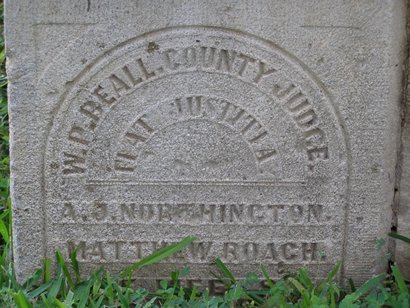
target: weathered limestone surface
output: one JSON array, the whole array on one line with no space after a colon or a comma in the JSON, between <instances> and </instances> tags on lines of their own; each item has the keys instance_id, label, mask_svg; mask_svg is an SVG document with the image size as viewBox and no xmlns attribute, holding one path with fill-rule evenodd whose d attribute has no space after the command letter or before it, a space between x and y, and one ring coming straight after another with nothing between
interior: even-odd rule
<instances>
[{"instance_id":1,"label":"weathered limestone surface","mask_svg":"<svg viewBox=\"0 0 410 308\"><path fill-rule=\"evenodd\" d=\"M407 63L407 71L404 80L407 82L405 90L408 90L402 94L405 102L403 109L402 115L401 152L398 170L399 180L396 186L398 189L398 193L395 199L395 203L397 232L402 235L410 237L410 126L410 88L408 84L409 82L409 67ZM395 259L399 266L401 271L407 279L410 279L410 245L397 239L394 243ZM410 32L410 28L409 17L407 19L407 36ZM408 7L408 16L410 7ZM409 43L409 37L407 39Z\"/></svg>"},{"instance_id":2,"label":"weathered limestone surface","mask_svg":"<svg viewBox=\"0 0 410 308\"><path fill-rule=\"evenodd\" d=\"M166 243L174 242L187 235L195 235L198 239L185 252L138 274L150 285L186 264L192 268L187 283L217 288L210 274L211 262L219 255L239 277L265 263L273 278L304 265L317 277L323 277L338 260L344 261L340 279L351 278L359 282L384 269L387 246L377 247L377 240L385 238L391 226L397 152L399 146L401 85L405 40L406 1L220 1L105 1L7 0L6 5L6 24L11 126L11 156L15 267L21 280L58 248L66 255L78 245L80 262L86 271L101 266L117 271Z\"/></svg>"}]
</instances>

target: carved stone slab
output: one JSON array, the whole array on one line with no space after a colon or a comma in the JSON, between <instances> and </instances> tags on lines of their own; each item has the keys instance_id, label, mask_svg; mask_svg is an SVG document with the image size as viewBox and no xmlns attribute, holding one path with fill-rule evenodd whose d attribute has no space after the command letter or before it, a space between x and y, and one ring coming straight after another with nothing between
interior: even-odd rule
<instances>
[{"instance_id":1,"label":"carved stone slab","mask_svg":"<svg viewBox=\"0 0 410 308\"><path fill-rule=\"evenodd\" d=\"M314 1L314 5L299 1L204 1L198 2L168 1L30 1L7 1L7 41L12 143L12 190L14 218L14 256L18 275L21 280L57 249L66 255L77 247L80 264L87 271L102 266L116 272L165 244L175 242L190 234L199 238L183 252L153 267L142 270L137 276L148 285L154 285L175 269L191 266L186 284L211 288L215 293L218 287L210 272L215 257L220 256L239 278L264 263L274 279L305 265L316 278L324 277L339 259L344 261L340 277L362 281L383 268L387 248L375 245L390 230L399 124L400 85L405 17L403 1Z\"/></svg>"},{"instance_id":2,"label":"carved stone slab","mask_svg":"<svg viewBox=\"0 0 410 308\"><path fill-rule=\"evenodd\" d=\"M410 96L409 77L410 69L407 64L406 70L407 69L405 78L402 78L407 82L405 90L408 90L403 93L403 102L404 100L401 139L401 152L398 173L400 173L400 180L396 185L396 189L398 192L395 197L395 204L397 232L402 235L410 238L410 113ZM403 241L397 240L393 243L395 251L395 261L399 266L400 270L407 280L410 280L410 245ZM409 44L410 25L407 22L407 39ZM410 6L407 9L407 16L409 16L410 10ZM409 63L409 58L407 58L407 62Z\"/></svg>"}]
</instances>

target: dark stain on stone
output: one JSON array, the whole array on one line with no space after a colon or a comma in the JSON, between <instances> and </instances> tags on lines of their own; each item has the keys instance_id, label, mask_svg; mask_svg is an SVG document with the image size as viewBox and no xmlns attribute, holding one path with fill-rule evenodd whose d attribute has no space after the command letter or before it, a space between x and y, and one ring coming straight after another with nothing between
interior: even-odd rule
<instances>
[{"instance_id":1,"label":"dark stain on stone","mask_svg":"<svg viewBox=\"0 0 410 308\"><path fill-rule=\"evenodd\" d=\"M159 45L154 42L149 42L148 44L147 51L148 53L152 53L158 50L159 50Z\"/></svg>"}]
</instances>

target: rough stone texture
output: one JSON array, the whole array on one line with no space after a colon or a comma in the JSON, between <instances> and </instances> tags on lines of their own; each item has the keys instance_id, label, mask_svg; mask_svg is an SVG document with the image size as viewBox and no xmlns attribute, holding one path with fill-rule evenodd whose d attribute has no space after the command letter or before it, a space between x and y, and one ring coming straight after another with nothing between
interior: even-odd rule
<instances>
[{"instance_id":1,"label":"rough stone texture","mask_svg":"<svg viewBox=\"0 0 410 308\"><path fill-rule=\"evenodd\" d=\"M304 265L318 278L323 277L339 259L344 261L340 278L352 278L359 282L384 269L387 246L377 247L377 240L384 238L390 229L400 123L399 119L403 52L405 43L405 1L102 1L10 0L5 2L11 126L11 158L15 264L18 277L22 279L58 248L66 255L79 244L79 259L84 269L89 270L101 265L115 272L166 243L174 242L187 235L195 235L199 239L184 252L163 263L138 273L148 285L186 264L192 268L187 283L218 289L209 272L214 257L220 256L239 277L264 263L275 278Z\"/></svg>"},{"instance_id":2,"label":"rough stone texture","mask_svg":"<svg viewBox=\"0 0 410 308\"><path fill-rule=\"evenodd\" d=\"M398 170L399 179L398 184L398 195L396 198L396 216L397 232L402 235L406 236L410 238L410 126L410 88L408 84L409 80L409 67L407 62L407 72L405 88L407 90L404 94L403 119L402 132L401 137L402 141L401 148L401 157ZM398 264L401 271L407 279L410 279L410 245L399 240L395 240L395 260ZM409 17L407 20L407 39L409 43L410 28ZM409 16L410 7L409 6L407 16ZM409 53L407 53L407 57L409 57Z\"/></svg>"}]
</instances>

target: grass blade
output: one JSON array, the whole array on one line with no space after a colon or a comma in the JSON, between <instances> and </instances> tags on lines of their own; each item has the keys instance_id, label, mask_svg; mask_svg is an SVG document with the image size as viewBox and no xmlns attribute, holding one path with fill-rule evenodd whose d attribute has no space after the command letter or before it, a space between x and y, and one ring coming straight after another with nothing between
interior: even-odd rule
<instances>
[{"instance_id":1,"label":"grass blade","mask_svg":"<svg viewBox=\"0 0 410 308\"><path fill-rule=\"evenodd\" d=\"M307 272L305 268L301 268L298 272L298 276L299 280L307 289L310 292L314 289L314 285L310 278L309 277Z\"/></svg>"},{"instance_id":2,"label":"grass blade","mask_svg":"<svg viewBox=\"0 0 410 308\"><path fill-rule=\"evenodd\" d=\"M142 259L138 262L134 264L122 272L121 276L124 278L128 277L131 273L145 266L153 264L161 261L175 253L182 250L188 245L193 242L197 238L189 236L181 240L180 242L168 245L156 251L150 255Z\"/></svg>"},{"instance_id":3,"label":"grass blade","mask_svg":"<svg viewBox=\"0 0 410 308\"><path fill-rule=\"evenodd\" d=\"M366 293L378 285L385 279L386 275L387 274L383 273L373 278L372 278L365 283L359 288L357 289L355 293L360 296L364 295Z\"/></svg>"},{"instance_id":4,"label":"grass blade","mask_svg":"<svg viewBox=\"0 0 410 308\"><path fill-rule=\"evenodd\" d=\"M26 281L23 286L27 290L32 288L33 286L37 284L41 277L43 273L43 271L44 270L40 269L36 271L35 271Z\"/></svg>"},{"instance_id":5,"label":"grass blade","mask_svg":"<svg viewBox=\"0 0 410 308\"><path fill-rule=\"evenodd\" d=\"M261 263L260 268L262 273L270 289L273 289L274 288L274 284L270 277L269 276L264 266Z\"/></svg>"},{"instance_id":6,"label":"grass blade","mask_svg":"<svg viewBox=\"0 0 410 308\"><path fill-rule=\"evenodd\" d=\"M300 282L295 279L291 277L292 278L288 278L288 279L296 288L299 292L303 295L308 292L307 291L305 288Z\"/></svg>"},{"instance_id":7,"label":"grass blade","mask_svg":"<svg viewBox=\"0 0 410 308\"><path fill-rule=\"evenodd\" d=\"M121 303L121 306L124 307L130 307L130 304L124 296L122 292L122 290L120 286L116 283L114 283L113 286L117 293L117 295Z\"/></svg>"},{"instance_id":8,"label":"grass blade","mask_svg":"<svg viewBox=\"0 0 410 308\"><path fill-rule=\"evenodd\" d=\"M3 220L1 218L0 221L0 234L4 243L7 245L8 244L10 239L8 230Z\"/></svg>"},{"instance_id":9,"label":"grass blade","mask_svg":"<svg viewBox=\"0 0 410 308\"><path fill-rule=\"evenodd\" d=\"M65 306L66 307L72 307L74 302L74 293L70 290L67 295L63 303Z\"/></svg>"},{"instance_id":10,"label":"grass blade","mask_svg":"<svg viewBox=\"0 0 410 308\"><path fill-rule=\"evenodd\" d=\"M77 284L81 279L79 264L77 258L77 254L78 246L77 248L73 250L70 254L70 258L73 270L76 277Z\"/></svg>"},{"instance_id":11,"label":"grass blade","mask_svg":"<svg viewBox=\"0 0 410 308\"><path fill-rule=\"evenodd\" d=\"M236 280L234 276L219 257L215 261L215 263L216 265L225 276L225 277L229 278L229 279L232 283L236 283Z\"/></svg>"},{"instance_id":12,"label":"grass blade","mask_svg":"<svg viewBox=\"0 0 410 308\"><path fill-rule=\"evenodd\" d=\"M57 250L56 253L56 258L58 263L61 267L68 284L71 289L73 290L75 287L70 273L62 255L60 251Z\"/></svg>"},{"instance_id":13,"label":"grass blade","mask_svg":"<svg viewBox=\"0 0 410 308\"><path fill-rule=\"evenodd\" d=\"M113 299L114 295L111 277L108 271L106 273L106 286L104 290L104 293L109 300L109 304L112 305L113 305Z\"/></svg>"},{"instance_id":14,"label":"grass blade","mask_svg":"<svg viewBox=\"0 0 410 308\"><path fill-rule=\"evenodd\" d=\"M44 307L49 308L55 308L53 307L52 306L52 305L50 301L45 295L46 294L41 294L41 298L44 305Z\"/></svg>"},{"instance_id":15,"label":"grass blade","mask_svg":"<svg viewBox=\"0 0 410 308\"><path fill-rule=\"evenodd\" d=\"M53 301L56 306L56 307L61 308L67 308L67 306L56 298L53 298Z\"/></svg>"},{"instance_id":16,"label":"grass blade","mask_svg":"<svg viewBox=\"0 0 410 308\"><path fill-rule=\"evenodd\" d=\"M397 265L395 265L392 267L392 271L396 282L401 294L404 294L409 295L409 291L407 287L404 279Z\"/></svg>"},{"instance_id":17,"label":"grass blade","mask_svg":"<svg viewBox=\"0 0 410 308\"><path fill-rule=\"evenodd\" d=\"M410 238L405 236L400 235L394 232L390 232L389 235L391 237L398 239L407 243L410 244Z\"/></svg>"},{"instance_id":18,"label":"grass blade","mask_svg":"<svg viewBox=\"0 0 410 308\"><path fill-rule=\"evenodd\" d=\"M329 290L330 298L330 308L335 308L336 306L335 295L335 291L333 287L333 285L331 285Z\"/></svg>"},{"instance_id":19,"label":"grass blade","mask_svg":"<svg viewBox=\"0 0 410 308\"><path fill-rule=\"evenodd\" d=\"M319 294L322 290L324 286L331 282L336 275L339 271L341 264L340 260L328 275L326 279L318 288L318 290Z\"/></svg>"},{"instance_id":20,"label":"grass blade","mask_svg":"<svg viewBox=\"0 0 410 308\"><path fill-rule=\"evenodd\" d=\"M366 282L359 288L353 293L348 295L340 302L340 306L341 308L345 307L349 307L362 296L378 285L385 279L386 275L387 274L383 273L370 279Z\"/></svg>"},{"instance_id":21,"label":"grass blade","mask_svg":"<svg viewBox=\"0 0 410 308\"><path fill-rule=\"evenodd\" d=\"M211 271L211 275L215 277L216 279L222 283L228 288L232 285L231 281L229 280L224 279L223 277Z\"/></svg>"},{"instance_id":22,"label":"grass blade","mask_svg":"<svg viewBox=\"0 0 410 308\"><path fill-rule=\"evenodd\" d=\"M13 297L17 305L17 307L22 308L30 308L32 307L30 303L27 299L23 292L23 291L19 290L15 295L14 293Z\"/></svg>"},{"instance_id":23,"label":"grass blade","mask_svg":"<svg viewBox=\"0 0 410 308\"><path fill-rule=\"evenodd\" d=\"M291 277L287 279L293 284L302 296L303 299L305 304L308 305L309 301L310 302L309 298L309 294L307 290L305 288L300 282L295 279Z\"/></svg>"},{"instance_id":24,"label":"grass blade","mask_svg":"<svg viewBox=\"0 0 410 308\"><path fill-rule=\"evenodd\" d=\"M47 258L43 260L43 266L44 280L46 283L50 281L51 281L51 260L48 258Z\"/></svg>"},{"instance_id":25,"label":"grass blade","mask_svg":"<svg viewBox=\"0 0 410 308\"><path fill-rule=\"evenodd\" d=\"M48 293L48 299L52 299L53 297L57 297L57 295L59 292L61 288L63 277L61 273L56 280L55 279L51 285L50 289Z\"/></svg>"},{"instance_id":26,"label":"grass blade","mask_svg":"<svg viewBox=\"0 0 410 308\"><path fill-rule=\"evenodd\" d=\"M76 297L77 298L79 299L79 303L77 307L80 308L85 308L90 294L92 284L92 280L89 280L87 284L83 285L78 289L74 292Z\"/></svg>"},{"instance_id":27,"label":"grass blade","mask_svg":"<svg viewBox=\"0 0 410 308\"><path fill-rule=\"evenodd\" d=\"M27 299L22 291L20 290L19 292L13 295L14 300L17 305L17 307L22 308L31 308L32 306Z\"/></svg>"},{"instance_id":28,"label":"grass blade","mask_svg":"<svg viewBox=\"0 0 410 308\"><path fill-rule=\"evenodd\" d=\"M94 307L102 307L102 301L104 300L104 296L100 296L98 300L94 303Z\"/></svg>"},{"instance_id":29,"label":"grass blade","mask_svg":"<svg viewBox=\"0 0 410 308\"><path fill-rule=\"evenodd\" d=\"M154 297L144 305L143 308L147 308L152 307L152 306L157 299L157 297Z\"/></svg>"},{"instance_id":30,"label":"grass blade","mask_svg":"<svg viewBox=\"0 0 410 308\"><path fill-rule=\"evenodd\" d=\"M52 281L47 282L49 283L45 283L40 286L36 289L30 292L29 295L30 298L35 298L37 297L44 292L51 286L52 282Z\"/></svg>"}]
</instances>

